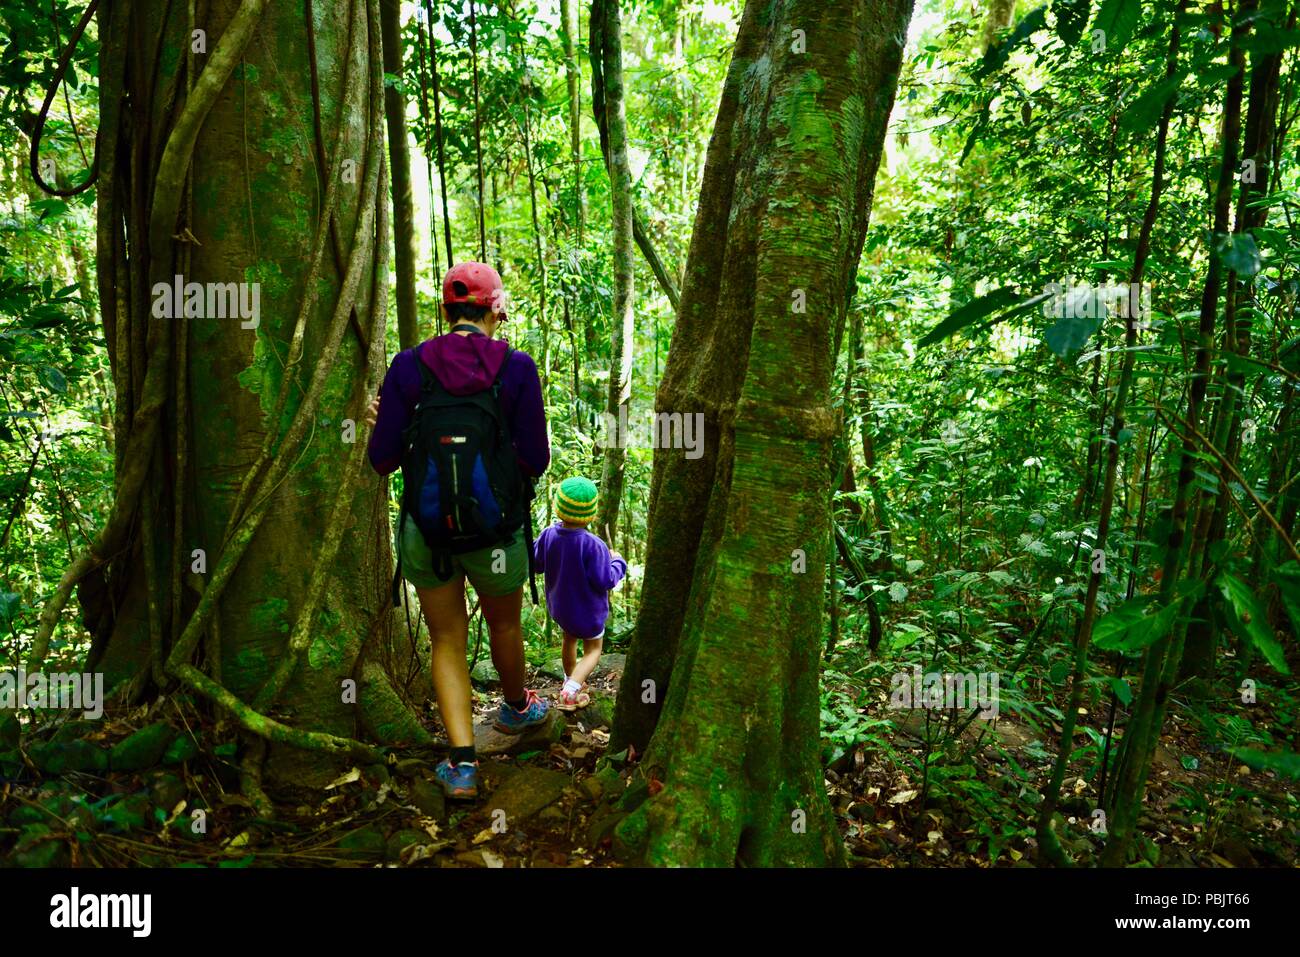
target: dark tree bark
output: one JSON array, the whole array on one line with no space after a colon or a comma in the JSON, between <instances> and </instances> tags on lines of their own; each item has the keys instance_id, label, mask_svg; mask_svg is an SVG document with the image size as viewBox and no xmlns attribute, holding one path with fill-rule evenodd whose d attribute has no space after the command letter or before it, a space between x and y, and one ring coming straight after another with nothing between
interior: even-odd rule
<instances>
[{"instance_id":1,"label":"dark tree bark","mask_svg":"<svg viewBox=\"0 0 1300 957\"><path fill-rule=\"evenodd\" d=\"M420 340L415 278L417 257L414 224L414 203L411 182L411 165L406 122L406 97L396 85L389 85L385 90L385 111L391 179L390 187L393 209L394 259L396 287L396 305L400 346L404 349L416 345ZM380 0L381 10L384 73L400 78L403 72L403 49L400 24L400 0Z\"/></svg>"}]
</instances>

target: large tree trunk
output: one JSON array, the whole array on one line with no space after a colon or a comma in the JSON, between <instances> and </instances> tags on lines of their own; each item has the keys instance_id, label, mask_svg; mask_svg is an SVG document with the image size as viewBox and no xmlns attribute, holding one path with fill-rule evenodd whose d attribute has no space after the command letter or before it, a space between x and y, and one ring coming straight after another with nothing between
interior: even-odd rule
<instances>
[{"instance_id":1,"label":"large tree trunk","mask_svg":"<svg viewBox=\"0 0 1300 957\"><path fill-rule=\"evenodd\" d=\"M591 9L591 37L600 37L600 72L594 75L602 77L603 116L608 132L606 159L610 182L614 251L614 285L610 369L606 408L607 420L599 511L596 526L612 546L623 492L626 437L619 426L627 422L630 407L634 330L633 313L634 293L632 180L627 151L627 131L622 66L621 18L618 0L594 0Z\"/></svg>"},{"instance_id":2,"label":"large tree trunk","mask_svg":"<svg viewBox=\"0 0 1300 957\"><path fill-rule=\"evenodd\" d=\"M821 778L818 699L831 446L839 427L832 409L833 346L843 328L846 300L866 231L872 188L897 81L912 0L860 0L839 4L750 0L745 9L709 149L677 326L657 404L659 412L704 413L705 452L694 460L662 447L655 456L644 595L617 707L615 738L640 745L655 730L631 795L648 796L619 827L619 839L654 864L822 864L838 861L843 853Z\"/></svg>"},{"instance_id":3,"label":"large tree trunk","mask_svg":"<svg viewBox=\"0 0 1300 957\"><path fill-rule=\"evenodd\" d=\"M271 777L311 785L333 771L324 754L376 757L357 734L421 737L422 730L397 702L374 653L392 628L386 589L391 560L383 485L365 465L361 413L384 365L386 176L382 145L378 0L354 0L344 8L213 0L200 23L189 23L187 5L104 5L98 14L101 49L97 260L100 303L118 403L116 497L109 519L90 550L70 567L44 613L29 664L40 665L72 588L78 585L85 622L95 639L89 664L136 697L179 687L218 703L245 731L272 742L267 758ZM212 314L169 316L162 295L178 275L183 283L244 283L260 297L256 324ZM331 217L343 244L342 271L327 252ZM349 679L360 685L360 703L349 696ZM190 39L201 29L206 49Z\"/></svg>"},{"instance_id":4,"label":"large tree trunk","mask_svg":"<svg viewBox=\"0 0 1300 957\"><path fill-rule=\"evenodd\" d=\"M418 344L420 339L416 297L416 264L417 258L414 225L415 214L411 180L411 166L406 123L406 97L395 84L386 87L384 97L391 179L391 193L393 209L394 253L397 315L400 347L404 349ZM399 0L381 0L383 63L385 73L401 78L403 70L403 50L401 33Z\"/></svg>"}]
</instances>

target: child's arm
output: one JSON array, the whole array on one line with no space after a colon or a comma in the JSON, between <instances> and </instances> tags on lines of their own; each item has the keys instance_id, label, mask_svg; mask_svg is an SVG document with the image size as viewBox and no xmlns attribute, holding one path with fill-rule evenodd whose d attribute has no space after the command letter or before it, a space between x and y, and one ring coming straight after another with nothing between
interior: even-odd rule
<instances>
[{"instance_id":1,"label":"child's arm","mask_svg":"<svg viewBox=\"0 0 1300 957\"><path fill-rule=\"evenodd\" d=\"M610 551L604 542L599 542L600 548L592 553L593 561L588 564L588 577L593 588L603 591L613 590L622 580L627 573L627 563L618 553Z\"/></svg>"}]
</instances>

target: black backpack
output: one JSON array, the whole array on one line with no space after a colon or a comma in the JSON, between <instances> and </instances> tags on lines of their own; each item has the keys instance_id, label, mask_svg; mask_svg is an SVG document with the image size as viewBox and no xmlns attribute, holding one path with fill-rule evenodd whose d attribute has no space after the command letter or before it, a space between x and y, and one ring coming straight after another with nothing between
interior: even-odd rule
<instances>
[{"instance_id":1,"label":"black backpack","mask_svg":"<svg viewBox=\"0 0 1300 957\"><path fill-rule=\"evenodd\" d=\"M525 529L531 594L537 604L532 546L531 503L534 487L520 468L500 401L501 376L511 356L508 352L490 388L468 395L454 395L446 390L429 367L416 357L422 378L420 397L403 438L404 450L402 466L404 485L398 520L399 536L405 515L410 517L433 554L435 571L441 578L451 575L451 556L509 543L520 529ZM400 604L401 559L399 546L393 604Z\"/></svg>"}]
</instances>

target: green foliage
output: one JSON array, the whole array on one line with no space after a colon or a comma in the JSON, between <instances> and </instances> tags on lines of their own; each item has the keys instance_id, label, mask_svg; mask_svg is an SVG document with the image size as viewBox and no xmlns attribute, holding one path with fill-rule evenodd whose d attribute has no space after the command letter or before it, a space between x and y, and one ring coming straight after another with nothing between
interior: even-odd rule
<instances>
[{"instance_id":1,"label":"green foliage","mask_svg":"<svg viewBox=\"0 0 1300 957\"><path fill-rule=\"evenodd\" d=\"M1250 588L1239 579L1225 572L1218 578L1218 586L1226 601L1230 625L1235 633L1248 639L1265 657L1274 668L1283 674L1290 674L1282 649L1269 627L1267 615Z\"/></svg>"}]
</instances>

